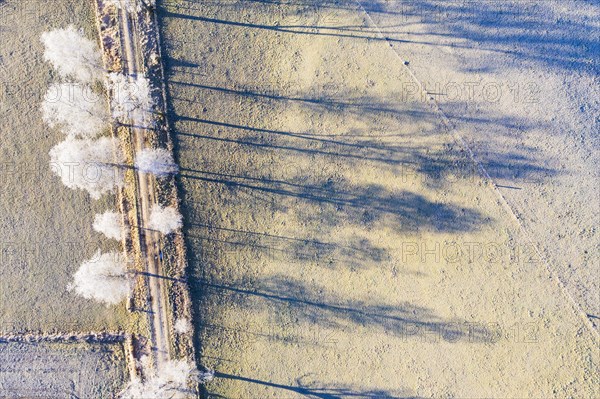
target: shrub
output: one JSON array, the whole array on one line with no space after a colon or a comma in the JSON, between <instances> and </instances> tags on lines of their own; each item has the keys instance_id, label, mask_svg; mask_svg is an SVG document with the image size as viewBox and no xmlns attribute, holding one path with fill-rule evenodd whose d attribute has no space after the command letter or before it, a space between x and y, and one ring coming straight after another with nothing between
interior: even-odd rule
<instances>
[{"instance_id":1,"label":"shrub","mask_svg":"<svg viewBox=\"0 0 600 399\"><path fill-rule=\"evenodd\" d=\"M189 320L185 318L180 318L182 319L177 319L174 325L174 331L180 334L184 334L190 332L192 329L192 325L190 321Z\"/></svg>"},{"instance_id":2,"label":"shrub","mask_svg":"<svg viewBox=\"0 0 600 399\"><path fill-rule=\"evenodd\" d=\"M195 367L182 360L171 360L161 366L158 371L151 375L143 382L136 377L118 397L125 399L150 398L162 399L163 398L187 398L193 392L188 388L187 383L188 379L197 373Z\"/></svg>"},{"instance_id":3,"label":"shrub","mask_svg":"<svg viewBox=\"0 0 600 399\"><path fill-rule=\"evenodd\" d=\"M167 207L163 208L159 205L154 205L151 211L148 227L151 229L160 231L164 234L168 234L182 227L182 216L174 207Z\"/></svg>"},{"instance_id":4,"label":"shrub","mask_svg":"<svg viewBox=\"0 0 600 399\"><path fill-rule=\"evenodd\" d=\"M152 173L159 177L163 177L172 174L177 173L179 169L177 164L175 164L171 153L165 149L144 149L137 154L135 162L136 169L148 173Z\"/></svg>"},{"instance_id":5,"label":"shrub","mask_svg":"<svg viewBox=\"0 0 600 399\"><path fill-rule=\"evenodd\" d=\"M141 7L140 0L105 0L105 4L108 5L113 5L118 8L123 8L127 10L128 12L133 13L141 11Z\"/></svg>"}]
</instances>

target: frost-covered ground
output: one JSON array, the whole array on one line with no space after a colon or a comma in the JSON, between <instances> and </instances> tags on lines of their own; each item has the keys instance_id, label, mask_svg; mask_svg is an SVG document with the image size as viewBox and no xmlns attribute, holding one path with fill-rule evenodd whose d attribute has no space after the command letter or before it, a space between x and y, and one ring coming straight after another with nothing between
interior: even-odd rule
<instances>
[{"instance_id":1,"label":"frost-covered ground","mask_svg":"<svg viewBox=\"0 0 600 399\"><path fill-rule=\"evenodd\" d=\"M206 386L209 397L257 398L538 397L598 397L598 335L585 313L594 313L595 280L593 251L598 245L595 199L597 99L594 95L598 40L594 35L594 3L522 2L451 2L335 1L162 1L160 11L164 29L168 82L180 170L185 229L194 276L201 363L216 370L215 380ZM469 148L500 191L470 163ZM424 97L417 89L428 80L429 95ZM427 96L437 98L448 122ZM434 22L428 19L439 7L442 13ZM458 132L469 146L455 139Z\"/></svg>"},{"instance_id":2,"label":"frost-covered ground","mask_svg":"<svg viewBox=\"0 0 600 399\"><path fill-rule=\"evenodd\" d=\"M47 331L85 331L123 328L127 316L124 306L109 308L100 303L78 297L75 291L68 292L67 287L82 262L91 258L97 250L117 249L117 245L93 230L94 215L115 207L114 196L105 196L99 201L93 201L84 190L72 190L65 186L50 167L50 150L66 138L59 128L49 128L43 121L42 107L47 89L61 79L50 63L44 61L44 46L41 40L43 33L56 29L64 29L70 24L83 29L87 37L97 42L97 35L91 1L59 0L51 4L36 0L2 0L0 5L0 108L2 117L0 127L0 259L1 266L0 291L0 332ZM65 176L69 176L68 165L59 165ZM63 42L62 48L69 49Z\"/></svg>"},{"instance_id":3,"label":"frost-covered ground","mask_svg":"<svg viewBox=\"0 0 600 399\"><path fill-rule=\"evenodd\" d=\"M125 385L126 377L123 348L119 345L24 343L1 343L0 348L0 397L5 398L107 398L111 397Z\"/></svg>"},{"instance_id":4,"label":"frost-covered ground","mask_svg":"<svg viewBox=\"0 0 600 399\"><path fill-rule=\"evenodd\" d=\"M527 236L542 252L544 260L562 281L582 312L590 316L590 322L600 329L600 229L600 69L600 5L593 1L507 1L485 0L481 1L396 1L360 2L376 26L371 29L383 33L398 56L409 61L416 78L426 86L495 182L526 230Z\"/></svg>"}]
</instances>

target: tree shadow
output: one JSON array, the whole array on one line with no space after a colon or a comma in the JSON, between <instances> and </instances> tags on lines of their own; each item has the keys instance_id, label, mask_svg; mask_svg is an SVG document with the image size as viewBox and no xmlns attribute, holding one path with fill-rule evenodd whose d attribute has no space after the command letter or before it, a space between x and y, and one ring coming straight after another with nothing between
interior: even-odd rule
<instances>
[{"instance_id":1,"label":"tree shadow","mask_svg":"<svg viewBox=\"0 0 600 399\"><path fill-rule=\"evenodd\" d=\"M193 6L183 4L175 7L169 4L169 8L162 8L161 11L164 17L169 18L185 19L205 23L241 28L248 28L280 33L303 35L314 36L312 35L325 36L335 38L347 38L374 41L390 41L396 43L405 43L412 42L412 40L396 39L388 37L382 37L360 29L360 26L331 27L308 24L273 24L255 23L244 21L238 21L231 19L224 19L198 15L193 15L189 12L195 9ZM265 5L274 5L294 8L289 15L294 19L294 16L302 18L307 13L313 13L321 9L330 8L334 10L358 11L362 8L356 3L346 3L351 6L341 8L333 3L326 5L325 2L315 2L311 4L305 4L292 2L286 3L281 3L261 1L255 1L255 3ZM374 2L365 8L370 12L377 12L377 10L383 10L383 6L378 6ZM230 4L230 9L236 8L236 4ZM224 6L222 3L215 6L220 8ZM177 9L178 12L171 10Z\"/></svg>"},{"instance_id":2,"label":"tree shadow","mask_svg":"<svg viewBox=\"0 0 600 399\"><path fill-rule=\"evenodd\" d=\"M381 267L392 259L388 249L375 244L365 237L354 236L342 242L320 240L285 236L253 231L220 227L214 223L202 223L198 215L191 216L187 237L195 248L212 247L221 247L214 256L226 256L237 252L250 251L260 254L261 258L273 261L292 261L300 264L307 261L326 260L325 266L329 268L343 268L353 270L360 270L370 265L377 264ZM412 276L421 274L416 272L411 272ZM205 260L207 254L202 254Z\"/></svg>"},{"instance_id":3,"label":"tree shadow","mask_svg":"<svg viewBox=\"0 0 600 399\"><path fill-rule=\"evenodd\" d=\"M495 344L501 336L501 331L494 325L457 319L446 320L436 315L429 309L409 303L397 305L380 304L341 298L319 286L310 286L298 280L276 275L253 283L247 282L237 284L217 282L197 277L198 288L207 296L218 299L222 303L231 303L238 307L245 307L257 312L267 311L276 313L291 312L293 323L284 322L280 325L254 326L254 330L245 333L273 340L282 340L289 343L309 345L324 345L337 343L337 333L348 333L357 334L359 327L397 337L405 342L444 342L450 344L459 342L477 344ZM308 333L314 325L323 331L332 331L331 335L314 337ZM211 323L211 329L219 328Z\"/></svg>"},{"instance_id":4,"label":"tree shadow","mask_svg":"<svg viewBox=\"0 0 600 399\"><path fill-rule=\"evenodd\" d=\"M275 210L286 211L289 206L302 207L304 203L318 206L319 210L316 214L303 214L305 220L315 219L322 226L332 227L342 224L350 224L371 226L375 224L384 225L395 230L410 231L429 230L441 232L477 231L487 220L479 211L448 203L432 202L422 195L404 190L392 191L383 186L374 184L356 185L349 182L328 180L312 185L304 185L275 180L250 178L181 168L180 178L197 180L211 184L222 185L230 191L232 198L240 196L240 192L258 192L293 200L293 204L277 200L273 205Z\"/></svg>"},{"instance_id":5,"label":"tree shadow","mask_svg":"<svg viewBox=\"0 0 600 399\"><path fill-rule=\"evenodd\" d=\"M426 45L465 48L478 48L497 53L512 54L520 59L540 62L559 69L576 70L587 67L597 72L600 68L597 56L600 52L600 36L589 33L597 31L598 27L592 16L557 15L555 10L543 2L510 3L499 1L465 2L451 2L435 0L424 0L407 2L371 1L360 1L360 6L352 2L319 0L311 1L302 0L292 1L251 0L258 5L276 7L292 24L267 24L191 15L184 13L194 9L192 2L179 6L181 13L163 9L164 15L169 18L193 19L199 22L302 35L317 35L367 40L383 40L392 43L417 43ZM336 13L364 12L391 24L384 25L375 31L368 25L349 26L336 24ZM469 44L443 43L423 40L418 38L425 36L466 39ZM411 32L410 39L400 39L412 23L420 23L430 27L428 32ZM318 24L309 17L321 13L330 13L326 23ZM242 6L230 3L229 8ZM292 23L297 19L299 23Z\"/></svg>"},{"instance_id":6,"label":"tree shadow","mask_svg":"<svg viewBox=\"0 0 600 399\"><path fill-rule=\"evenodd\" d=\"M315 383L308 384L303 382L301 378L296 380L296 385L287 385L236 375L219 372L215 372L215 378L220 379L234 380L246 383L257 384L266 387L273 388L301 395L308 398L321 399L336 399L349 398L372 399L419 399L407 393L403 393L397 394L383 390L366 390L358 388L348 387L325 387ZM207 389L206 394L208 398L224 398L224 396L209 393Z\"/></svg>"},{"instance_id":7,"label":"tree shadow","mask_svg":"<svg viewBox=\"0 0 600 399\"><path fill-rule=\"evenodd\" d=\"M168 77L169 117L173 123L176 150L187 152L177 179L183 193L182 209L190 263L196 267L190 272L199 330L196 341L200 359L203 351L201 337L222 329L247 337L315 346L331 344L307 337L307 330L329 330L352 334L358 330L388 335L410 343L430 339L488 345L495 343L496 331L485 324L440 317L431 309L411 303L384 303L341 297L325 287L279 275L261 278L259 269L274 260L354 269L381 267L393 257L389 249L364 231L383 231L390 234L441 233L461 234L478 231L492 221L482 210L464 206L425 188L449 188L458 180L472 179L474 186L482 181L478 163L474 163L440 120L440 115L419 99L406 99L408 93L396 92L382 96L362 94L344 87L289 88L275 82L244 83L234 68L224 70L220 78L199 80L196 65L210 65L209 57L188 54L171 58L167 50L164 60ZM323 35L339 39L394 42L358 26L285 20L279 25L253 21L253 14L235 12L244 2L214 2L214 8L202 15L190 16L194 2L184 2L184 6L161 8L161 18L182 19L192 27L206 27L208 33L241 38L264 32L286 35ZM487 153L482 165L493 178L519 179L544 179L558 172L540 162L531 148ZM265 385L314 398L362 397L369 398L403 397L394 393L339 387L297 384L289 386L231 374L217 373L217 377ZM293 324L274 326L286 331L225 325L217 313L229 306L276 317L289 313ZM357 4L331 1L256 1L252 2L281 7L283 14L323 7L334 12L361 10ZM262 109L276 115L281 110L306 115L302 127L264 123ZM504 116L481 113L472 123L483 126L511 127L528 123ZM395 11L387 11L389 2L377 1L364 5L367 12L394 16ZM279 235L269 219L273 214L283 215L292 227ZM348 178L354 168L371 168L362 180ZM214 103L223 108L240 106L232 111L212 110ZM390 35L404 26L393 24L387 26ZM356 234L335 235L344 229ZM335 123L319 123L332 116ZM390 176L388 183L378 175Z\"/></svg>"},{"instance_id":8,"label":"tree shadow","mask_svg":"<svg viewBox=\"0 0 600 399\"><path fill-rule=\"evenodd\" d=\"M321 130L299 131L271 128L232 121L172 112L170 116L180 136L215 142L220 145L252 146L263 151L289 152L298 156L313 155L334 159L341 158L350 163L369 162L379 163L389 168L405 168L408 174L425 174L429 185L440 185L459 176L479 174L479 166L483 167L491 178L516 181L510 185L517 187L524 182L541 182L558 172L538 159L536 149L519 147L516 141L512 148L488 149L479 161L481 165L475 165L456 149L449 150L411 144L411 137L440 137L445 133L438 114L424 105L425 98L413 102L407 95L414 92L412 86L406 88L406 92L391 93L385 96L360 95L343 87L302 89L298 87L284 87L276 81L273 85L236 85L234 78L231 86L212 84L206 78L197 83L191 74L189 79L183 79L179 71L182 67L187 71L198 62L185 59L167 57L165 61L170 90L179 94L171 96L172 101L198 103L198 98L222 95L233 103L244 99L267 106L284 107L289 104L300 107L305 113L336 115L346 118L350 116L369 126L370 130L353 129L333 131ZM401 3L380 1L364 2L363 7L367 12L399 19L398 27L410 22L411 18L423 16L432 25L441 14L459 25L466 22L479 23L472 13L461 16L470 5L426 1ZM186 14L206 13L193 21L200 27L226 23L248 31L255 28L252 23L222 20L224 15L236 15L248 5L236 3L209 2L206 10L192 2L185 2L176 6L161 7L162 19L196 18ZM336 1L283 1L259 0L254 3L275 8L283 17L298 13L317 14L325 8L334 12L363 12L359 5ZM539 123L507 116L482 113L478 118L457 118L476 129L492 130L505 135L507 130L513 132L532 127L543 128ZM322 30L350 31L356 28L331 24L323 26L299 24L310 29L310 34L318 34ZM282 30L285 25L275 22L266 30ZM484 24L494 20L493 16L480 23ZM446 106L460 106L465 104L458 102ZM481 13L492 12L481 6ZM518 15L514 20L519 21L526 15ZM503 8L494 2L492 9ZM407 130L394 131L397 125ZM173 71L178 71L178 78L173 78ZM365 25L362 29L368 32L371 27ZM390 35L400 32L392 28ZM182 10L182 15L172 10ZM179 90L184 86L191 90Z\"/></svg>"},{"instance_id":9,"label":"tree shadow","mask_svg":"<svg viewBox=\"0 0 600 399\"><path fill-rule=\"evenodd\" d=\"M543 64L559 70L577 70L588 69L598 72L600 68L598 57L600 53L600 35L589 32L597 32L599 26L594 15L571 12L567 9L557 11L551 2L512 2L494 1L468 2L451 2L435 0L422 0L411 2L390 2L380 3L376 22L395 20L397 15L401 15L404 22L417 22L426 26L428 30L411 33L410 38L425 36L446 39L432 45L453 47L474 48L500 54L510 54L521 62L533 62ZM580 2L586 7L596 7L595 16L600 12L599 7L591 2ZM463 45L454 44L452 39L460 39L468 43ZM399 37L402 31L387 32L393 37ZM497 67L492 65L484 67L489 70ZM366 7L370 2L361 1ZM476 68L469 71L482 71Z\"/></svg>"},{"instance_id":10,"label":"tree shadow","mask_svg":"<svg viewBox=\"0 0 600 399\"><path fill-rule=\"evenodd\" d=\"M191 86L195 92L210 94L219 93L231 99L247 98L276 107L291 103L301 106L304 112L320 115L338 115L346 118L351 117L363 124L367 124L374 130L356 129L330 131L324 130L293 131L260 127L172 113L178 135L200 140L213 141L220 145L252 146L259 150L285 152L298 156L316 156L344 160L350 163L371 162L395 171L404 179L420 174L426 177L425 183L436 186L454 182L458 178L474 179L481 174L479 168L485 169L486 175L494 179L513 180L518 184L526 182L542 182L559 172L538 159L539 150L521 145L515 145L508 149L487 148L484 154L475 154L479 164L475 164L461 149L463 143L441 146L435 143L448 141L449 133L440 121L439 115L418 102L413 103L407 99L407 92L394 93L384 98L369 96L356 96L338 89L335 94L319 95L318 91L311 93L300 93L293 89L278 91L275 87L254 88L230 88L192 83L185 83L175 80L169 83L174 86ZM484 129L490 134L500 134L507 140L517 141L518 137L510 137L506 135L526 129L544 127L539 124L519 118L489 114L482 111L479 117L455 117L457 121L467 123L475 129ZM194 102L196 100L173 96L174 101ZM413 137L428 140L421 144L415 144ZM459 102L447 106L461 106ZM204 133L196 132L200 127Z\"/></svg>"}]
</instances>

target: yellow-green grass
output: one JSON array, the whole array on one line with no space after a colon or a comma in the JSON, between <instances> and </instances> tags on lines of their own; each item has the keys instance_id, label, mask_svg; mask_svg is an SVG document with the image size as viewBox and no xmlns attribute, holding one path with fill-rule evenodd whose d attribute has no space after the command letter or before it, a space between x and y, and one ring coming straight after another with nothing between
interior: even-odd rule
<instances>
[{"instance_id":1,"label":"yellow-green grass","mask_svg":"<svg viewBox=\"0 0 600 399\"><path fill-rule=\"evenodd\" d=\"M593 335L550 275L489 183L480 178L463 148L455 142L439 115L420 94L410 95L414 82L400 58L369 24L369 19L354 2L325 2L313 7L310 2L181 2L161 2L169 93L180 175L185 230L193 279L200 362L218 372L206 392L231 398L354 397L505 397L598 396L596 371L599 359Z\"/></svg>"}]
</instances>

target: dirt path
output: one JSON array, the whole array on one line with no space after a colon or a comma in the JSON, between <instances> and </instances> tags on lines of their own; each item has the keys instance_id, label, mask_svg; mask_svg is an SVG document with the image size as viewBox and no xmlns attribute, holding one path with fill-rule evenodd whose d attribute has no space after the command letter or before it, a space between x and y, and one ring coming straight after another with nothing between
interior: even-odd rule
<instances>
[{"instance_id":1,"label":"dirt path","mask_svg":"<svg viewBox=\"0 0 600 399\"><path fill-rule=\"evenodd\" d=\"M136 171L138 194L137 198L138 204L138 216L142 254L145 261L147 273L147 282L149 289L149 296L148 300L151 310L148 314L149 316L152 336L152 348L155 364L159 368L169 360L170 344L166 300L166 292L163 279L158 277L163 275L159 257L160 246L160 236L157 232L147 228L152 205L157 203L154 185L154 178L152 174ZM122 7L120 14L122 38L124 63L126 67L124 72L131 76L136 76L141 73L139 56L140 52L137 48L138 38L135 26L135 18L127 11L126 7ZM134 155L146 147L144 137L146 129L137 127L141 125L132 119L131 130L133 135Z\"/></svg>"}]
</instances>

